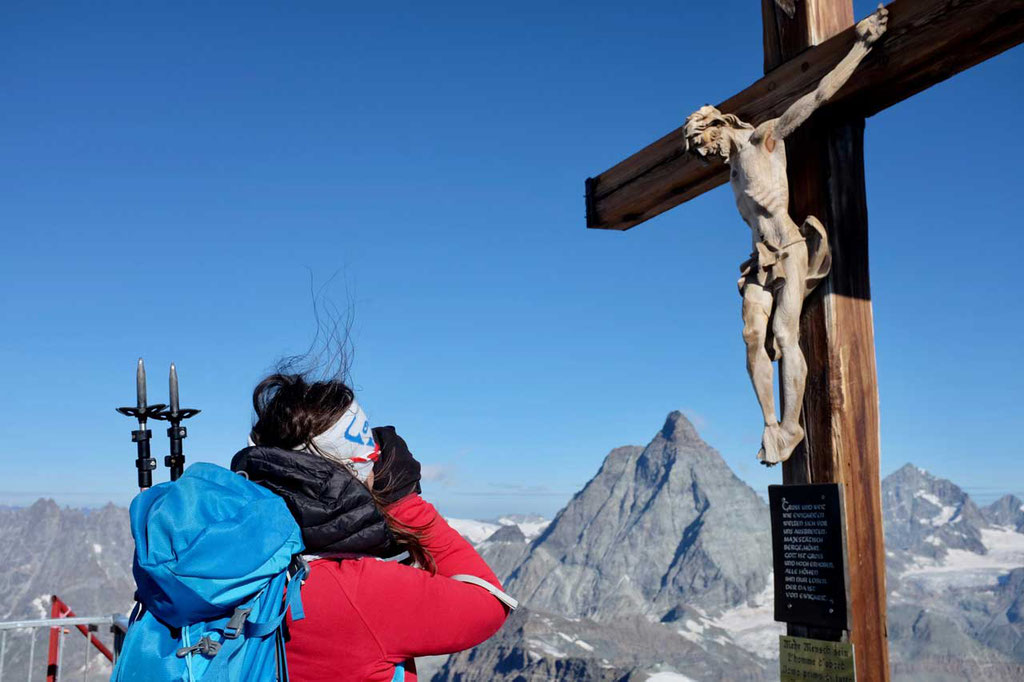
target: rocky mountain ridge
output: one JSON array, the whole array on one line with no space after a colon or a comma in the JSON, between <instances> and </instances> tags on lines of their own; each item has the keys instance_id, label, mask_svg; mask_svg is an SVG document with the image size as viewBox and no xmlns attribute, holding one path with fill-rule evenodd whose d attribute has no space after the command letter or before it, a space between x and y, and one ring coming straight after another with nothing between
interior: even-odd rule
<instances>
[{"instance_id":1,"label":"rocky mountain ridge","mask_svg":"<svg viewBox=\"0 0 1024 682\"><path fill-rule=\"evenodd\" d=\"M765 503L732 472L682 415L673 412L648 446L613 449L593 478L550 523L538 517L509 517L487 522L467 521L475 545L524 605L495 637L473 650L430 662L421 660L421 679L446 680L777 680L777 637L784 629L772 620L769 525ZM1010 494L982 508L960 487L908 464L883 480L889 597L889 634L894 681L986 679L995 682L1024 679L1024 503ZM89 510L63 509L47 499L25 508L0 508L0 610L3 619L41 617L47 614L49 594L55 590L81 614L124 612L133 592L127 510L111 506ZM28 638L9 637L4 674L23 680ZM45 632L36 641L37 664L45 645Z\"/></svg>"},{"instance_id":2,"label":"rocky mountain ridge","mask_svg":"<svg viewBox=\"0 0 1024 682\"><path fill-rule=\"evenodd\" d=\"M50 617L50 595L57 594L81 616L98 616L126 612L131 606L135 587L131 573L133 545L130 534L127 510L110 504L98 509L61 508L52 499L41 499L27 508L0 508L0 620L18 620ZM26 679L31 636L35 641L34 665L40 673L34 679L42 679L48 630L40 629L35 631L15 630L7 636L4 674L11 679ZM74 657L65 669L76 679L83 679L85 639L74 632L65 640ZM110 665L97 659L91 662L89 679L102 680L109 678ZM109 645L112 641L109 633L100 631L97 635Z\"/></svg>"},{"instance_id":3,"label":"rocky mountain ridge","mask_svg":"<svg viewBox=\"0 0 1024 682\"><path fill-rule=\"evenodd\" d=\"M1012 495L981 509L966 492L948 480L941 479L916 466L906 465L883 480L883 501L888 570L890 655L895 679L947 681L969 679L1005 681L1024 679L1024 623L1019 607L1024 601L1024 536L1013 512L1021 509Z\"/></svg>"},{"instance_id":4,"label":"rocky mountain ridge","mask_svg":"<svg viewBox=\"0 0 1024 682\"><path fill-rule=\"evenodd\" d=\"M568 503L508 577L508 588L537 609L570 617L586 617L601 621L632 614L670 621L683 609L696 607L717 612L743 603L766 587L771 547L760 527L767 507L754 491L734 475L719 454L704 442L682 412L673 412L646 448L629 447L612 450L593 479Z\"/></svg>"},{"instance_id":5,"label":"rocky mountain ridge","mask_svg":"<svg viewBox=\"0 0 1024 682\"><path fill-rule=\"evenodd\" d=\"M1007 494L981 510L983 514L990 524L1009 527L1019 532L1024 532L1024 502L1014 495Z\"/></svg>"},{"instance_id":6,"label":"rocky mountain ridge","mask_svg":"<svg viewBox=\"0 0 1024 682\"><path fill-rule=\"evenodd\" d=\"M777 638L785 629L772 620L769 525L765 505L757 499L746 512L713 516L699 511L734 498L746 499L720 469L725 464L675 412L647 448L627 447L612 450L595 476L558 515L544 535L527 544L512 533L488 539L477 546L526 606L497 637L472 650L452 656L432 680L600 680L687 679L694 680L777 679ZM959 486L908 464L883 480L883 502L888 565L890 653L894 680L941 682L974 678L1005 682L1024 679L1024 503L1009 495L981 509ZM753 542L756 557L743 557L742 567L758 566L764 573L739 580L728 562L716 563L718 538L724 550L743 551ZM633 581L634 566L613 554L617 548L630 555L648 552L673 558L646 566L652 574ZM676 565L692 563L705 568L688 572L705 580L673 580ZM647 506L672 520L653 524L636 518ZM714 476L682 475L694 461ZM672 490L675 508L659 508L664 490ZM682 552L665 551L675 541Z\"/></svg>"},{"instance_id":7,"label":"rocky mountain ridge","mask_svg":"<svg viewBox=\"0 0 1024 682\"><path fill-rule=\"evenodd\" d=\"M780 628L769 621L751 631L743 621L756 613L762 622L768 611L771 560L766 503L740 480L681 412L672 412L647 447L628 446L611 450L597 473L531 544L514 537L490 537L477 547L505 581L506 588L526 605L497 637L471 651L455 654L432 679L436 680L642 680L655 673L686 674L694 679L719 679L725 669L733 680L769 680L774 672L771 656Z\"/></svg>"}]
</instances>

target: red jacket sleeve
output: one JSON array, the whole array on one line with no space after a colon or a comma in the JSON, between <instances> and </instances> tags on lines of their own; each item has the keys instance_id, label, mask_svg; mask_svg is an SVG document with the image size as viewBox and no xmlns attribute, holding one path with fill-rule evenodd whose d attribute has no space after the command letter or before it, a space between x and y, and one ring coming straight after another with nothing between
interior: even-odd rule
<instances>
[{"instance_id":1,"label":"red jacket sleeve","mask_svg":"<svg viewBox=\"0 0 1024 682\"><path fill-rule=\"evenodd\" d=\"M458 532L451 528L434 507L417 494L411 494L387 508L387 512L396 520L418 532L424 546L431 554L435 562L438 574L447 577L454 575L467 574L482 578L501 590L501 585L494 573L472 546Z\"/></svg>"},{"instance_id":2,"label":"red jacket sleeve","mask_svg":"<svg viewBox=\"0 0 1024 682\"><path fill-rule=\"evenodd\" d=\"M490 637L501 627L508 613L506 608L497 598L481 587L454 580L448 576L463 574L476 576L500 588L500 584L493 572L470 544L448 525L432 506L417 495L409 495L387 509L397 521L419 530L424 545L433 557L437 567L437 574L400 564L379 564L361 577L360 593L372 599L378 607L360 610L390 660L401 660L410 657L450 653L473 647Z\"/></svg>"}]
</instances>

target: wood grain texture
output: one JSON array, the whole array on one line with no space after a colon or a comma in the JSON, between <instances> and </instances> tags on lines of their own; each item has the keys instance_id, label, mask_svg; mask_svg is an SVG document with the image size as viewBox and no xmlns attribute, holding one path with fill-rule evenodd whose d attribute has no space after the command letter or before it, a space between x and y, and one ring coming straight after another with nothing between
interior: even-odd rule
<instances>
[{"instance_id":1,"label":"wood grain texture","mask_svg":"<svg viewBox=\"0 0 1024 682\"><path fill-rule=\"evenodd\" d=\"M795 14L791 17L774 1L762 0L762 19L764 42L764 72L768 73L812 46L819 44L854 24L852 3L808 3L799 0L794 4Z\"/></svg>"},{"instance_id":2,"label":"wood grain texture","mask_svg":"<svg viewBox=\"0 0 1024 682\"><path fill-rule=\"evenodd\" d=\"M845 116L867 117L1024 41L1024 3L1019 0L896 0L889 5L889 30L858 70L818 116L826 116L830 110L841 110ZM707 164L683 152L681 128L675 130L587 182L588 228L626 230L728 181L727 168L720 162ZM749 87L718 105L720 111L736 114L755 125L780 115L791 102L810 90L847 53L855 38L852 26L825 40L827 34L852 17L852 10L822 9L822 3L797 2L796 29L777 19L782 13L770 18L784 27L764 30L767 48L792 51L794 56L766 58L766 64L780 64ZM816 36L826 41L807 49L799 48L798 38L809 40ZM813 19L823 22L815 29L798 25ZM680 112L680 121L691 112Z\"/></svg>"},{"instance_id":3,"label":"wood grain texture","mask_svg":"<svg viewBox=\"0 0 1024 682\"><path fill-rule=\"evenodd\" d=\"M886 614L885 563L879 463L880 457L879 416L868 255L868 230L863 148L864 118L858 116L838 118L838 109L813 118L787 140L787 164L791 195L790 212L798 221L811 214L825 222L833 257L832 272L806 304L801 321L801 348L807 361L808 375L803 404L805 441L782 467L785 483L840 483L843 488L849 624L849 639L853 641L858 677L875 682L886 682L889 678ZM797 14L792 20L780 13L772 19L777 23L802 22L803 38L809 42L842 30L853 21L851 0L810 0L797 3ZM842 632L809 629L790 625L788 634L838 640ZM772 49L789 50L774 57L785 60L803 48L798 44L765 44L767 64Z\"/></svg>"},{"instance_id":4,"label":"wood grain texture","mask_svg":"<svg viewBox=\"0 0 1024 682\"><path fill-rule=\"evenodd\" d=\"M806 441L782 467L785 483L838 482L844 487L850 626L849 639L854 643L857 671L871 671L864 679L888 681L888 651L886 627L885 562L879 462L880 454L879 415L868 257L867 212L863 165L863 120L819 120L792 138L794 144L788 148L793 215L817 214L825 223L834 257L830 276L807 302L801 322L801 346L808 364L808 377L803 406ZM797 162L795 154L803 155L804 162Z\"/></svg>"}]
</instances>

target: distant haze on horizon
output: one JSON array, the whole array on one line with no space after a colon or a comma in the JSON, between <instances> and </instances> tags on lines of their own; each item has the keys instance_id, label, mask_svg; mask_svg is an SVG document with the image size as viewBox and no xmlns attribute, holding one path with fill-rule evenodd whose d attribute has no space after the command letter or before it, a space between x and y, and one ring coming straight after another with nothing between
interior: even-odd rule
<instances>
[{"instance_id":1,"label":"distant haze on horizon","mask_svg":"<svg viewBox=\"0 0 1024 682\"><path fill-rule=\"evenodd\" d=\"M438 483L427 466L426 477L423 482L424 497L436 503L443 515L460 518L493 521L503 516L514 515L539 515L551 520L578 491L525 490L501 492L468 492L449 494L446 498L454 502L438 502ZM111 503L126 506L111 499L100 502L76 503L75 497L93 495L87 492L72 493L39 494L29 491L12 495L10 491L0 491L0 499L8 495L15 500L19 497L37 495L35 499L25 502L3 502L0 506L25 507L43 499L55 499L60 505L76 508L97 508ZM987 505L1006 494L1012 494L1024 499L1024 489L980 489L961 486L979 505ZM166 468L157 470L156 483L166 480ZM767 503L767 489L754 489ZM490 497L484 504L474 503L474 498ZM595 465L594 476L603 461L603 457ZM446 499L442 492L440 498Z\"/></svg>"}]
</instances>

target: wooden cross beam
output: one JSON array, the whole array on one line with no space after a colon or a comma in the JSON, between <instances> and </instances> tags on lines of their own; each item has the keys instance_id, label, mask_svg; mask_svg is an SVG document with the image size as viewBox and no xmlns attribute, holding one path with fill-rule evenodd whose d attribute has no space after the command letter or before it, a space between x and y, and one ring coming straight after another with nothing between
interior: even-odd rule
<instances>
[{"instance_id":1,"label":"wooden cross beam","mask_svg":"<svg viewBox=\"0 0 1024 682\"><path fill-rule=\"evenodd\" d=\"M850 631L859 679L881 682L889 680L886 622L885 560L879 470L879 419L868 259L866 199L863 160L864 118L1024 41L1024 4L1019 0L897 0L890 5L888 30L854 75L825 108L786 140L791 215L800 220L809 215L818 216L827 227L833 258L831 275L805 303L800 343L809 368L802 412L806 439L782 469L785 483L838 482L845 492ZM854 40L851 0L796 0L793 16L779 9L777 0L762 0L766 76L717 107L755 125L780 115L788 105L807 92L848 52ZM705 164L684 152L682 131L676 130L587 182L587 226L593 228L626 230L727 181L729 169L722 163ZM843 634L790 626L790 634L834 639Z\"/></svg>"},{"instance_id":2,"label":"wooden cross beam","mask_svg":"<svg viewBox=\"0 0 1024 682\"><path fill-rule=\"evenodd\" d=\"M897 0L889 5L889 29L847 84L830 101L828 108L865 117L876 113L1001 52L1024 41L1024 4L1017 0ZM674 130L586 183L587 226L591 228L626 230L728 181L728 171L723 163L706 164L683 152L681 128ZM717 106L722 112L735 114L755 126L782 113L796 98L807 92L848 52L854 41L852 24L837 32L836 12L806 12L808 7L821 7L832 3L797 1L797 16L792 20L780 11L776 22L774 2L763 3L772 14L765 24L766 76ZM814 34L808 33L810 17L814 17ZM798 47L802 32L809 40ZM800 50L820 41L812 49ZM694 102L693 109L705 102Z\"/></svg>"}]
</instances>

